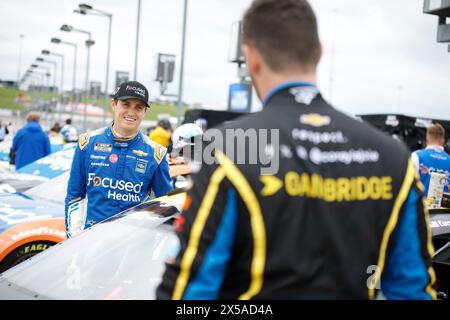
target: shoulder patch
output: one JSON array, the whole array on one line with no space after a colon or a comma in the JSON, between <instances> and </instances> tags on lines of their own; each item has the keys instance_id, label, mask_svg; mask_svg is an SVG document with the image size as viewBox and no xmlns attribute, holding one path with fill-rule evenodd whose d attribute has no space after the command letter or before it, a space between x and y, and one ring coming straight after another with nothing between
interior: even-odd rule
<instances>
[{"instance_id":1,"label":"shoulder patch","mask_svg":"<svg viewBox=\"0 0 450 320\"><path fill-rule=\"evenodd\" d=\"M167 149L162 146L158 144L157 143L154 149L154 157L158 164L160 164L165 155L167 151Z\"/></svg>"},{"instance_id":2,"label":"shoulder patch","mask_svg":"<svg viewBox=\"0 0 450 320\"><path fill-rule=\"evenodd\" d=\"M145 143L153 148L156 148L157 144L146 135L141 132L142 139L144 142Z\"/></svg>"},{"instance_id":3,"label":"shoulder patch","mask_svg":"<svg viewBox=\"0 0 450 320\"><path fill-rule=\"evenodd\" d=\"M88 131L87 133L81 134L79 137L79 146L82 151L87 145L88 145L90 137L90 133Z\"/></svg>"},{"instance_id":4,"label":"shoulder patch","mask_svg":"<svg viewBox=\"0 0 450 320\"><path fill-rule=\"evenodd\" d=\"M166 154L167 150L166 148L160 145L152 140L146 135L141 132L142 140L148 145L153 148L154 152L154 158L159 165Z\"/></svg>"},{"instance_id":5,"label":"shoulder patch","mask_svg":"<svg viewBox=\"0 0 450 320\"><path fill-rule=\"evenodd\" d=\"M89 131L80 135L79 138L79 145L81 150L83 150L89 143L91 137L102 134L105 131L106 127L91 131Z\"/></svg>"},{"instance_id":6,"label":"shoulder patch","mask_svg":"<svg viewBox=\"0 0 450 320\"><path fill-rule=\"evenodd\" d=\"M92 137L93 136L99 135L103 133L107 127L102 127L104 128L97 129L93 131L90 132L90 136Z\"/></svg>"}]
</instances>

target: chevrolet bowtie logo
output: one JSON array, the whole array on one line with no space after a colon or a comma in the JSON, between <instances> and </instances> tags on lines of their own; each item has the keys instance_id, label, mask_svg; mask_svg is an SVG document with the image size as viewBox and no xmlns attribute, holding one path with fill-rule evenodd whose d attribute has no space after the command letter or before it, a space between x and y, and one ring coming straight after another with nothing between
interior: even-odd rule
<instances>
[{"instance_id":1,"label":"chevrolet bowtie logo","mask_svg":"<svg viewBox=\"0 0 450 320\"><path fill-rule=\"evenodd\" d=\"M141 157L145 157L148 156L148 153L145 152L141 150L133 150L132 152L137 155Z\"/></svg>"},{"instance_id":2,"label":"chevrolet bowtie logo","mask_svg":"<svg viewBox=\"0 0 450 320\"><path fill-rule=\"evenodd\" d=\"M310 125L315 127L319 127L330 124L331 120L330 117L321 115L316 113L311 113L313 114L305 114L300 116L300 122L304 124Z\"/></svg>"}]
</instances>

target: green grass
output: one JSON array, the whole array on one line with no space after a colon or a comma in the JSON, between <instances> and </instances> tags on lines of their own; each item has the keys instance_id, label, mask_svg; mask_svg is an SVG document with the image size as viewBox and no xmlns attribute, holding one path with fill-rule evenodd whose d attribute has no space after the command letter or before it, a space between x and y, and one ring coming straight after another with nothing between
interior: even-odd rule
<instances>
[{"instance_id":1,"label":"green grass","mask_svg":"<svg viewBox=\"0 0 450 320\"><path fill-rule=\"evenodd\" d=\"M7 109L20 110L24 108L24 106L16 103L15 100L19 90L12 88L0 88L0 108ZM147 112L145 119L148 120L158 120L158 114L168 114L171 116L176 116L177 107L176 106L160 104L156 103L150 103L150 108ZM40 97L45 99L49 99L55 95L50 93L40 94L33 92L32 94L34 98ZM97 100L89 99L88 102L93 103L98 106L102 107L105 100L103 98ZM29 91L24 94L30 96ZM109 100L107 105L109 106ZM109 107L107 108L111 111Z\"/></svg>"},{"instance_id":2,"label":"green grass","mask_svg":"<svg viewBox=\"0 0 450 320\"><path fill-rule=\"evenodd\" d=\"M7 109L19 110L23 108L23 107L15 102L16 96L18 91L17 89L9 88L0 88L0 108Z\"/></svg>"}]
</instances>

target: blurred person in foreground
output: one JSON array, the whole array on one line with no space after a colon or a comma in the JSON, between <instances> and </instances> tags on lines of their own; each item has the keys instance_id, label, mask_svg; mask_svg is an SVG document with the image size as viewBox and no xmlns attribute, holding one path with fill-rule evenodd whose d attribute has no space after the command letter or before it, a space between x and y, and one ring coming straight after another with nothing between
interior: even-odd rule
<instances>
[{"instance_id":1,"label":"blurred person in foreground","mask_svg":"<svg viewBox=\"0 0 450 320\"><path fill-rule=\"evenodd\" d=\"M40 116L38 112L29 112L26 118L27 124L19 130L17 132L13 139L12 149L11 147L12 156L15 160L16 170L21 168L26 165L50 154L51 150L50 141L48 136L39 123L40 119Z\"/></svg>"},{"instance_id":2,"label":"blurred person in foreground","mask_svg":"<svg viewBox=\"0 0 450 320\"><path fill-rule=\"evenodd\" d=\"M423 187L417 177L407 147L383 133L336 110L323 99L316 85L316 71L321 53L315 14L306 0L256 0L246 12L243 21L243 48L248 69L257 93L263 104L263 110L218 128L224 132L238 128L279 129L279 148L273 148L272 159L279 155L279 170L273 174L261 174L262 164L235 164L223 150L215 149L216 164L203 164L199 172L193 175L194 186L188 193L183 214L184 222L179 222L177 230L180 241L180 250L176 258L168 262L156 295L160 299L369 299L378 298L379 288L387 299L431 299L437 296L433 287L435 278L431 260L433 250L426 212L423 207Z\"/></svg>"},{"instance_id":3,"label":"blurred person in foreground","mask_svg":"<svg viewBox=\"0 0 450 320\"><path fill-rule=\"evenodd\" d=\"M80 135L72 165L65 203L66 227L68 237L75 235L85 229L113 215L138 204L152 193L157 197L165 195L172 188L165 148L153 141L138 129L148 109L148 89L137 81L129 81L121 84L117 89L111 102L111 106L114 116L112 125ZM87 210L83 209L87 198Z\"/></svg>"},{"instance_id":4,"label":"blurred person in foreground","mask_svg":"<svg viewBox=\"0 0 450 320\"><path fill-rule=\"evenodd\" d=\"M437 123L427 128L426 139L426 148L413 152L411 157L415 167L419 173L425 189L424 193L427 195L430 182L431 172L444 173L446 177L444 191L449 191L450 175L450 155L444 151L445 139L445 129L441 124Z\"/></svg>"},{"instance_id":5,"label":"blurred person in foreground","mask_svg":"<svg viewBox=\"0 0 450 320\"><path fill-rule=\"evenodd\" d=\"M77 130L72 124L72 120L69 118L65 120L65 125L61 128L60 133L61 134L63 138L65 143L76 142L78 141L78 135Z\"/></svg>"}]
</instances>

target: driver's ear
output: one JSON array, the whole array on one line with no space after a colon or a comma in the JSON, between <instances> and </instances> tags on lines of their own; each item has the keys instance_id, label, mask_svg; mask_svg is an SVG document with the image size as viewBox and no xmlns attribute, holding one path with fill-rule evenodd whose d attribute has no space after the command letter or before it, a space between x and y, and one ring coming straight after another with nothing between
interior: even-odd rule
<instances>
[{"instance_id":1,"label":"driver's ear","mask_svg":"<svg viewBox=\"0 0 450 320\"><path fill-rule=\"evenodd\" d=\"M263 60L258 50L253 46L249 44L243 44L242 46L242 50L244 54L248 71L251 76L259 74L262 67Z\"/></svg>"}]
</instances>

